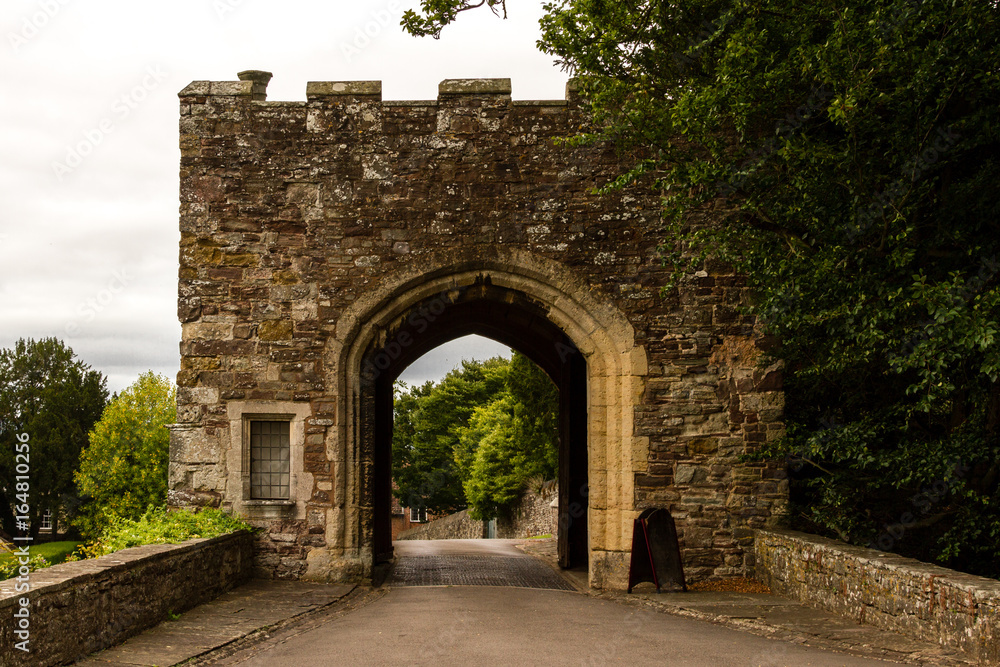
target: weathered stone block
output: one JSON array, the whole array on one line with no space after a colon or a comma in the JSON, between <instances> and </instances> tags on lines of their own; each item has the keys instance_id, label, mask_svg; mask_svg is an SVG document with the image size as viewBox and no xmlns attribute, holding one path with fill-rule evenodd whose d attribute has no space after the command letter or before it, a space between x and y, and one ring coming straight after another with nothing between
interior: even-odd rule
<instances>
[{"instance_id":1,"label":"weathered stone block","mask_svg":"<svg viewBox=\"0 0 1000 667\"><path fill-rule=\"evenodd\" d=\"M258 336L261 341L273 341L288 340L292 338L293 330L293 322L286 320L269 320L261 323L258 327Z\"/></svg>"},{"instance_id":2,"label":"weathered stone block","mask_svg":"<svg viewBox=\"0 0 1000 667\"><path fill-rule=\"evenodd\" d=\"M674 474L674 483L679 484L701 484L708 480L709 472L705 467L682 464L676 466Z\"/></svg>"},{"instance_id":3,"label":"weathered stone block","mask_svg":"<svg viewBox=\"0 0 1000 667\"><path fill-rule=\"evenodd\" d=\"M719 440L716 438L700 438L694 440L688 441L686 445L688 453L693 456L698 455L708 456L718 453L719 449Z\"/></svg>"},{"instance_id":4,"label":"weathered stone block","mask_svg":"<svg viewBox=\"0 0 1000 667\"><path fill-rule=\"evenodd\" d=\"M345 82L308 82L306 89L307 99L319 98L329 96L382 95L381 81L347 81Z\"/></svg>"}]
</instances>

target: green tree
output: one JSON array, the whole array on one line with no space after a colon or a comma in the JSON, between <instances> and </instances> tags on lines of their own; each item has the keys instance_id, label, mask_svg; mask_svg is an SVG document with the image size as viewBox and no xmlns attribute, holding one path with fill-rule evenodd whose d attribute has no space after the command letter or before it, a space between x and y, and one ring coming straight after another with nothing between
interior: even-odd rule
<instances>
[{"instance_id":1,"label":"green tree","mask_svg":"<svg viewBox=\"0 0 1000 667\"><path fill-rule=\"evenodd\" d=\"M472 518L482 520L507 516L509 510L521 497L526 479L524 453L517 447L521 426L514 414L515 405L511 396L506 393L487 405L476 409L467 427L463 429L460 438L466 450L471 453L471 459L463 485Z\"/></svg>"},{"instance_id":2,"label":"green tree","mask_svg":"<svg viewBox=\"0 0 1000 667\"><path fill-rule=\"evenodd\" d=\"M450 512L470 506L474 517L487 518L506 514L520 498L527 480L534 476L554 477L558 463L558 390L545 373L525 356L515 352L510 360L495 358L484 362L467 361L436 385L429 382L419 387L397 386L393 436L393 473L397 488L395 494L406 506L421 507L438 512Z\"/></svg>"},{"instance_id":3,"label":"green tree","mask_svg":"<svg viewBox=\"0 0 1000 667\"><path fill-rule=\"evenodd\" d=\"M31 536L37 536L42 514L51 510L55 530L63 512L72 510L76 498L72 476L88 432L99 417L107 399L106 379L76 357L71 349L56 338L39 339L19 339L14 347L0 350L0 511L4 530L12 535L17 529L14 509L17 505L28 504ZM25 463L30 467L27 503L16 497L24 487L18 487L16 464ZM30 448L28 460L16 456L15 445L26 438Z\"/></svg>"},{"instance_id":4,"label":"green tree","mask_svg":"<svg viewBox=\"0 0 1000 667\"><path fill-rule=\"evenodd\" d=\"M476 407L466 426L457 429L458 441L454 451L459 475L472 518L487 519L507 516L520 499L528 480L534 477L553 479L559 464L559 391L543 370L521 353L514 351L504 376L503 389L488 403Z\"/></svg>"},{"instance_id":5,"label":"green tree","mask_svg":"<svg viewBox=\"0 0 1000 667\"><path fill-rule=\"evenodd\" d=\"M546 479L554 479L558 469L559 455L559 391L555 384L541 368L524 355L515 351L511 359L509 372L506 381L506 391L512 398L515 417L519 425L518 441L520 448L531 462L531 470L526 470L525 479L538 475Z\"/></svg>"},{"instance_id":6,"label":"green tree","mask_svg":"<svg viewBox=\"0 0 1000 667\"><path fill-rule=\"evenodd\" d=\"M75 476L80 495L87 500L81 508L76 522L87 537L96 538L111 519L138 520L150 506L165 506L167 489L167 471L169 455L169 432L165 426L176 421L175 389L168 379L150 372L145 373L108 404L99 420L89 435L89 446L80 454L80 464Z\"/></svg>"},{"instance_id":7,"label":"green tree","mask_svg":"<svg viewBox=\"0 0 1000 667\"><path fill-rule=\"evenodd\" d=\"M558 465L558 390L542 369L521 353L515 352L509 364L503 391L487 404L476 408L466 427L459 429L459 444L455 452L471 517L479 519L508 516L521 497L529 480L533 478L551 479L555 477Z\"/></svg>"},{"instance_id":8,"label":"green tree","mask_svg":"<svg viewBox=\"0 0 1000 667\"><path fill-rule=\"evenodd\" d=\"M460 476L456 467L454 452L459 442L457 431L466 425L476 406L483 404L502 390L508 362L500 357L486 361L463 361L461 368L451 372L437 386L430 383L398 393L394 404L393 461L393 477L397 487L394 493L407 507L421 507L433 512L450 512L464 508L466 504Z\"/></svg>"},{"instance_id":9,"label":"green tree","mask_svg":"<svg viewBox=\"0 0 1000 667\"><path fill-rule=\"evenodd\" d=\"M663 194L667 222L663 250L681 285L693 283L695 271L724 263L739 269L755 297L751 311L779 344L773 353L786 361L789 432L767 454L791 457L796 477L797 525L987 575L1000 576L1000 441L1000 290L1000 159L1000 16L995 2L938 0L849 2L781 0L686 0L664 3L564 0L546 5L539 46L576 75L594 121L594 131L573 141L615 141L637 159L612 187L648 177ZM461 0L431 0L403 20L414 34L434 34L472 4Z\"/></svg>"},{"instance_id":10,"label":"green tree","mask_svg":"<svg viewBox=\"0 0 1000 667\"><path fill-rule=\"evenodd\" d=\"M394 388L394 409L392 444L392 471L394 483L394 494L406 506L419 507L427 502L426 494L419 492L426 477L434 472L432 467L423 465L421 459L428 439L418 437L416 424L421 400L431 393L435 383L429 381L422 385L409 387L404 382L397 382Z\"/></svg>"}]
</instances>

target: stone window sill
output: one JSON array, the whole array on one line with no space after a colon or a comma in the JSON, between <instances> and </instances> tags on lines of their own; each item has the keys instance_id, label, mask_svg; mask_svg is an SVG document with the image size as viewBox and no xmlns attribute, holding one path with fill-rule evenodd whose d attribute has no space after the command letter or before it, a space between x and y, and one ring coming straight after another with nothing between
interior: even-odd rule
<instances>
[{"instance_id":1,"label":"stone window sill","mask_svg":"<svg viewBox=\"0 0 1000 667\"><path fill-rule=\"evenodd\" d=\"M286 518L293 513L296 505L295 501L289 500L245 500L243 503L245 511L249 519L277 519Z\"/></svg>"}]
</instances>

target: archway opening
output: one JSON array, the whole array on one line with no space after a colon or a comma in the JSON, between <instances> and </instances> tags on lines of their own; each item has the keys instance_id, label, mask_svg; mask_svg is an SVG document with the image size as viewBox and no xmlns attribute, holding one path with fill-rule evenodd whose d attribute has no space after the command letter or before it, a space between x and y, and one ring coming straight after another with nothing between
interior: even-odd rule
<instances>
[{"instance_id":1,"label":"archway opening","mask_svg":"<svg viewBox=\"0 0 1000 667\"><path fill-rule=\"evenodd\" d=\"M470 285L425 298L397 316L367 348L361 363L361 421L362 464L361 507L370 509L370 533L363 538L371 544L375 563L391 559L393 553L391 531L392 471L393 384L406 367L432 349L457 338L473 334L485 336L521 352L541 368L555 384L559 391L558 540L558 561L563 568L587 566L590 549L588 527L587 362L567 335L547 318L545 308L520 291L493 286L487 278Z\"/></svg>"},{"instance_id":2,"label":"archway opening","mask_svg":"<svg viewBox=\"0 0 1000 667\"><path fill-rule=\"evenodd\" d=\"M441 344L406 367L394 384L394 417L392 441L393 495L392 529L395 557L399 557L399 541L498 537L497 526L506 537L517 530L515 505L529 499L527 488L550 490L544 481L555 480L558 458L558 389L546 374L525 356L494 340L473 334ZM556 533L552 527L534 534Z\"/></svg>"}]
</instances>

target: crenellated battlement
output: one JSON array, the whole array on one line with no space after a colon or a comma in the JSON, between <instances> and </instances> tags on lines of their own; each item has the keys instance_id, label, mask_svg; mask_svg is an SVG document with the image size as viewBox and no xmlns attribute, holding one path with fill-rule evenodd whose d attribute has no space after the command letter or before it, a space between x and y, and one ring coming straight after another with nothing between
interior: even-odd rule
<instances>
[{"instance_id":1,"label":"crenellated battlement","mask_svg":"<svg viewBox=\"0 0 1000 667\"><path fill-rule=\"evenodd\" d=\"M549 163L549 168L569 173L582 163L595 170L600 164L612 170L615 160L594 158L603 148L549 154L547 147L556 138L575 134L584 122L575 83L568 81L565 100L511 100L511 79L447 79L441 82L435 100L382 100L382 81L323 81L306 83L306 101L267 101L267 88L272 73L258 70L240 71L238 81L194 81L180 92L180 144L183 160L224 154L220 147L232 141L248 152L296 149L313 152L316 158L324 152L318 147L332 142L345 148L354 163L367 165L362 172L367 180L387 179L401 151L444 149L445 169L464 173L496 161L505 179L519 172L510 162L512 149L517 150L526 175L532 172L529 166ZM458 158L466 143L478 147L472 155ZM532 177L546 183L554 177L548 170ZM434 147L423 145L431 135L434 142L446 142Z\"/></svg>"},{"instance_id":2,"label":"crenellated battlement","mask_svg":"<svg viewBox=\"0 0 1000 667\"><path fill-rule=\"evenodd\" d=\"M376 101L388 106L432 106L441 104L456 105L478 105L485 101L506 102L513 106L565 106L578 100L576 83L572 80L567 82L565 100L511 100L511 78L478 78L474 79L446 79L439 84L437 100L382 100L382 81L324 81L306 82L306 104L339 104L350 98L356 98L371 102ZM273 74L258 70L247 70L238 74L240 81L193 81L178 94L181 99L189 101L193 98L235 98L271 104L301 106L303 102L287 101L266 102L266 88Z\"/></svg>"}]
</instances>

